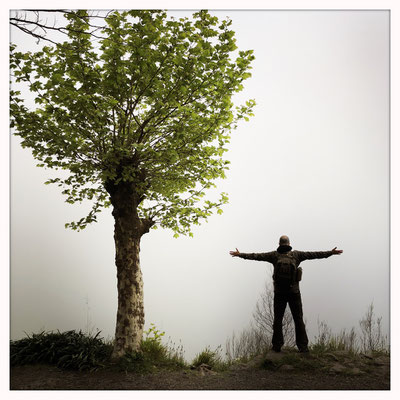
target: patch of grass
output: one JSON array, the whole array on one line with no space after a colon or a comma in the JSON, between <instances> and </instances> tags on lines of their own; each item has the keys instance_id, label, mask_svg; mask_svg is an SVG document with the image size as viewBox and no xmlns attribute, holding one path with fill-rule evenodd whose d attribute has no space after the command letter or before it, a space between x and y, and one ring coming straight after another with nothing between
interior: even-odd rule
<instances>
[{"instance_id":1,"label":"patch of grass","mask_svg":"<svg viewBox=\"0 0 400 400\"><path fill-rule=\"evenodd\" d=\"M167 354L167 350L166 346L163 345L161 341L154 338L148 337L146 339L142 340L141 347L142 352L150 359L154 361L160 361L166 358Z\"/></svg>"},{"instance_id":2,"label":"patch of grass","mask_svg":"<svg viewBox=\"0 0 400 400\"><path fill-rule=\"evenodd\" d=\"M296 348L286 348L284 352L275 357L270 357L266 354L264 355L264 359L261 365L262 369L272 370L276 370L285 365L290 365L296 370L308 371L312 371L320 369L324 366L324 362L317 357L310 354L306 355L297 352Z\"/></svg>"},{"instance_id":3,"label":"patch of grass","mask_svg":"<svg viewBox=\"0 0 400 400\"><path fill-rule=\"evenodd\" d=\"M95 370L100 368L109 367L135 372L151 372L158 368L173 369L181 369L188 368L184 359L182 346L177 347L170 343L166 345L161 342L164 333L157 330L155 326L151 325L150 329L145 333L145 337L142 341L140 351L127 354L116 362L111 363L111 357L113 346L112 341L106 342L100 336L100 331L95 335L75 331L59 332L41 332L16 341L10 341L10 366L29 364L51 364L63 369L84 370Z\"/></svg>"},{"instance_id":4,"label":"patch of grass","mask_svg":"<svg viewBox=\"0 0 400 400\"><path fill-rule=\"evenodd\" d=\"M197 354L192 362L192 367L198 367L203 364L209 365L213 370L217 370L221 371L227 369L229 365L229 363L223 361L220 352L220 346L215 350L211 350L211 347L206 347L204 350Z\"/></svg>"},{"instance_id":5,"label":"patch of grass","mask_svg":"<svg viewBox=\"0 0 400 400\"><path fill-rule=\"evenodd\" d=\"M371 351L369 352L372 356L373 357L385 356L389 356L390 354L390 348L386 348L384 349Z\"/></svg>"},{"instance_id":6,"label":"patch of grass","mask_svg":"<svg viewBox=\"0 0 400 400\"><path fill-rule=\"evenodd\" d=\"M117 368L130 372L145 373L153 372L158 369L171 369L175 370L188 368L184 359L182 346L175 347L175 344L168 343L166 344L162 343L162 339L166 333L157 329L153 323L145 333L145 337L141 343L140 351L136 352L128 353L117 362Z\"/></svg>"},{"instance_id":7,"label":"patch of grass","mask_svg":"<svg viewBox=\"0 0 400 400\"><path fill-rule=\"evenodd\" d=\"M181 345L177 347L173 344L169 342L166 344L162 343L162 339L166 333L157 329L154 324L151 324L149 330L145 332L145 339L142 340L141 347L144 357L155 365L160 367L179 368L185 368L186 365L183 354L183 346Z\"/></svg>"},{"instance_id":8,"label":"patch of grass","mask_svg":"<svg viewBox=\"0 0 400 400\"><path fill-rule=\"evenodd\" d=\"M292 354L288 354L282 357L278 362L278 366L281 366L285 364L293 366L296 369L311 371L321 368L321 363L319 359L313 358L304 357L303 355L294 353Z\"/></svg>"},{"instance_id":9,"label":"patch of grass","mask_svg":"<svg viewBox=\"0 0 400 400\"><path fill-rule=\"evenodd\" d=\"M117 370L121 370L126 372L130 372L139 373L143 374L151 372L154 368L153 364L149 358L142 352L132 352L126 354L118 360L114 365Z\"/></svg>"},{"instance_id":10,"label":"patch of grass","mask_svg":"<svg viewBox=\"0 0 400 400\"><path fill-rule=\"evenodd\" d=\"M51 364L63 369L88 370L94 370L103 367L110 357L112 350L112 345L104 342L99 336L100 332L93 336L72 330L65 332L41 332L20 340L10 342L10 360L11 366L40 363Z\"/></svg>"},{"instance_id":11,"label":"patch of grass","mask_svg":"<svg viewBox=\"0 0 400 400\"><path fill-rule=\"evenodd\" d=\"M188 368L188 366L185 360L184 356L184 352L182 344L181 343L178 347L176 344L169 341L166 345L166 351L165 364L170 367L172 367L178 369L183 369Z\"/></svg>"}]
</instances>

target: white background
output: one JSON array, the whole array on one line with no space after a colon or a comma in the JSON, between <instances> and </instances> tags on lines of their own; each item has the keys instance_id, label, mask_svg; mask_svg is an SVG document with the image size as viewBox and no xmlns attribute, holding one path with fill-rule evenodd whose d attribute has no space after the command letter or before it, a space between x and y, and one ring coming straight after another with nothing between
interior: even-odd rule
<instances>
[{"instance_id":1,"label":"white background","mask_svg":"<svg viewBox=\"0 0 400 400\"><path fill-rule=\"evenodd\" d=\"M239 49L254 49L253 77L245 82L245 90L234 99L239 104L249 98L256 99L255 117L233 132L228 158L232 164L227 180L219 182L218 191L229 192L230 202L222 216L212 216L207 224L195 229L195 238L173 239L171 232L159 230L151 232L143 238L141 256L145 287L146 328L152 322L176 343L181 341L189 360L208 345L214 348L225 343L226 338L246 327L266 280L270 280L271 269L268 264L232 259L227 252L237 246L244 253L275 250L280 234L288 234L296 250L329 250L336 246L344 250L343 255L305 263L302 290L305 316L311 341L316 333L317 319L324 320L336 331L358 325L369 304L373 302L377 316L382 316L386 334L389 323L389 13L385 11L227 11L212 12L223 19L226 15L232 19ZM11 139L11 338L16 339L40 330L100 329L104 337L113 337L116 311L116 273L114 263L113 222L110 209L104 211L97 224L80 233L64 230L64 223L84 216L87 208L67 205L57 188L42 185L52 172L37 168L29 150L22 150L16 138ZM33 41L16 32L14 41L34 49Z\"/></svg>"},{"instance_id":2,"label":"white background","mask_svg":"<svg viewBox=\"0 0 400 400\"><path fill-rule=\"evenodd\" d=\"M211 334L212 327L204 315L218 309L214 307L207 309L207 295L197 296L195 291L205 280L205 277L199 282L198 278L202 271L207 278L211 276L215 278L215 271L210 268L204 269L208 264L203 261L213 259L215 266L217 257L212 257L211 251L215 254L214 247L222 249L218 259L228 264L221 275L225 278L234 276L233 287L229 298L224 301L233 316L231 324L236 329L241 329L250 318L250 314L258 297L258 293L268 275L268 269L263 266L240 260L226 258L226 251L237 245L243 251L256 251L274 247L272 242L277 240L277 236L284 232L291 236L294 247L304 249L318 249L329 247L321 234L321 230L313 229L312 224L308 223L305 227L313 231L312 242L303 236L299 226L299 233L281 224L272 228L271 220L279 220L276 209L267 209L266 204L271 201L270 196L260 196L260 200L257 206L252 205L247 207L248 216L254 215L257 211L264 213L263 217L268 223L254 223L233 209L243 208L235 205L240 197L244 203L247 198L247 203L254 201L253 196L244 197L242 189L243 181L239 182L234 181L235 176L241 176L241 170L247 168L246 164L243 160L243 153L247 147L249 154L256 150L256 146L249 147L249 134L254 139L255 132L254 127L257 120L263 120L262 124L271 124L270 118L274 111L264 115L260 110L261 98L256 98L259 106L256 110L256 116L250 123L246 124L234 133L234 137L244 142L237 146L237 151L233 148L236 139L233 140L232 149L227 155L232 162L232 168L227 180L219 189L224 190L230 189L231 206L225 208L225 214L211 219L209 224L199 229L195 238L190 241L186 239L170 240L170 233L153 232L145 238L142 248L142 262L145 275L145 289L147 317L148 322L152 321L160 325L170 334L174 323L162 321L160 316L163 316L162 306L168 301L169 297L163 297L159 302L159 288L153 282L157 282L157 278L150 278L146 270L150 270L149 261L152 253L156 252L164 255L164 262L157 267L158 272L166 268L166 258L176 260L179 248L179 256L192 265L195 259L203 268L191 268L197 275L188 274L197 285L192 288L186 288L185 292L181 290L182 296L188 293L193 293L193 297L202 300L202 304L197 301L198 307L191 313L185 314L185 318L189 315L194 314L195 318L191 317L189 325L185 320L185 328L189 329L193 326L192 333L201 323L195 323L196 319L203 322L204 329L192 337L196 352L202 347L203 343L214 344L208 337L202 338L205 330ZM60 276L62 284L59 290L50 291L44 284L37 285L36 293L33 289L28 290L30 281L35 286L29 274L19 280L24 280L26 289L20 301L24 304L21 308L29 308L30 303L40 297L45 298L41 304L54 304L54 309L59 310L62 304L66 304L60 313L64 317L76 313L74 322L63 325L56 322L49 323L50 319L45 318L52 313L43 312L38 323L30 325L31 318L27 318L26 324L22 323L12 329L14 337L19 337L21 328L29 332L36 329L40 324L49 329L53 328L61 330L65 328L85 328L87 314L87 310L85 297L89 299L91 319L96 326L106 332L101 319L107 320L108 328L112 336L116 300L104 301L105 299L116 296L115 287L115 274L112 270L113 266L113 258L111 249L104 249L105 243L112 241L112 222L109 217L105 217L103 222L84 233L63 232L62 245L63 251L58 258L65 258L68 252L70 259L65 260L69 267L61 276L62 268L54 266L52 277ZM317 314L325 318L332 325L332 318L336 319L352 310L348 319L351 325L356 325L357 321L370 299L370 291L358 280L353 284L354 292L347 288L339 288L334 297L335 282L331 285L332 278L321 280L315 275L324 272L331 272L336 275L340 272L349 272L351 264L348 258L349 250L348 243L344 241L344 235L329 237L329 244L333 241L332 245L337 245L345 250L342 256L322 261L310 261L305 271L303 287L303 293L306 315L310 323L315 320ZM219 8L225 8L292 9L298 8L305 9L338 8L369 9L391 9L391 63L392 71L390 84L391 88L391 100L392 110L396 110L398 103L398 73L398 44L399 32L398 28L397 3L393 1L356 1L295 1L248 1L245 5L240 3L222 1L218 2ZM42 171L34 167L34 163L26 153L22 155L20 151L18 156L26 160L26 164L30 165L24 184L29 187L31 181L36 180L38 184L32 183L35 189L26 192L25 197L30 198L35 197L47 200L32 201L30 215L35 214L35 205L51 203L51 207L56 207L55 214L50 214L51 209L46 209L47 218L42 215L41 222L34 229L34 237L44 234L45 239L36 241L39 247L48 242L46 251L57 253L60 247L53 249L54 243L50 240L53 232L49 226L49 220L53 226L57 226L58 236L63 230L63 224L72 215L82 215L66 207L62 207L62 215L58 215L56 203L62 203L62 197L50 188L41 184L47 177ZM398 208L394 206L398 201L398 160L397 156L398 142L398 133L397 112L392 111L391 120L391 214L390 237L391 247L391 264L390 273L392 288L395 289L395 283L398 277L396 267L398 267L398 258L395 251L397 247L398 237ZM8 246L10 237L9 232L9 217L10 202L6 191L3 191L2 202L2 232L3 238L1 250L4 262L3 268L2 291L4 297L3 306L5 326L2 332L2 343L5 343L4 354L8 352L7 342L9 338L9 334L6 321L10 318L15 321L17 316L16 312L9 313L9 282L10 275L17 276L14 272L14 264L8 269L10 252ZM388 286L389 274L384 278L385 273L376 266L368 268L375 272L372 277L365 280L370 285L374 285L375 279L378 279L375 291L383 301L382 305L378 307L375 296L374 301L378 314L384 315L385 320L388 307L388 294L386 290ZM397 320L396 315L397 299L396 290L391 290L392 301L391 306L392 316L391 327L393 340L392 345L392 376L396 376L398 354L395 340L397 329ZM2 134L2 176L6 185L9 180L9 150L7 136ZM168 7L178 9L186 8L188 3L177 1L153 1L145 3L147 7L158 8ZM219 234L220 242L211 235L212 246L207 245L199 247L197 244L200 239L210 237L210 229L214 225L224 234ZM108 8L108 5L97 2L71 2L67 5L71 8L78 7L93 8L97 7ZM336 213L334 219L342 219L341 233L347 228L348 233L355 232L355 225L341 214ZM8 388L8 357L2 357L2 367L3 371L2 388ZM265 396L263 393L229 393L218 393L219 397L225 394L231 398L246 396L247 398ZM34 393L7 393L11 398L25 398L28 394L30 398L43 398L45 393ZM352 392L342 394L354 398L376 398L377 393L362 393ZM250 88L250 82L256 89L259 84L251 82L257 75L254 69L254 77L246 84L246 92L242 94L247 98L254 96ZM203 1L201 2L191 2L192 8L198 7L211 9L216 3ZM392 380L392 391L385 393L380 393L379 398L392 397L397 390L396 380ZM13 0L12 4L6 4L10 8L25 8L33 5ZM376 246L369 242L362 246L364 252L376 253ZM316 297L310 290L315 284L321 285L321 281L326 284ZM223 343L225 333L230 334L230 327L223 332L219 332L214 343ZM183 332L181 328L182 324L178 324L173 335L177 338L184 338ZM101 266L96 264L92 258L96 253L104 256ZM3 107L4 132L8 131L7 124L7 107ZM359 205L350 207L354 214L360 213L364 201ZM151 397L159 394L150 391L141 393L140 398ZM46 2L37 2L36 7L51 8L55 4L46 4ZM273 396L287 398L291 396L286 392L275 392ZM7 38L8 25L5 21L2 26L3 30L3 38ZM8 90L7 83L5 78L2 92L5 100ZM115 8L132 7L132 4L114 3ZM332 309L339 300L341 305L338 310L328 313L328 309ZM216 326L220 325L222 321L230 319L225 315L217 319ZM286 172L294 177L298 174L298 167ZM130 398L132 394L128 393L118 393L118 398ZM240 30L236 29L240 48L243 42ZM3 55L8 52L8 42L3 41ZM78 243L80 250L76 257L71 253ZM324 397L336 397L336 392L325 392ZM8 10L2 10L3 21L8 19ZM88 393L81 394L75 393L76 398L90 397ZM243 287L252 286L252 290L243 295ZM192 392L189 397L198 397L204 394ZM291 215L295 214L300 218L302 214L286 209ZM342 182L349 179L347 173L339 179ZM89 275L93 283L87 284L83 283ZM78 281L73 277L78 270L81 277ZM354 309L355 300L360 300L360 307ZM184 339L185 348L188 350L190 340ZM257 33L263 27L258 26L256 32L251 26L250 32ZM109 394L97 392L96 399ZM384 243L387 230L383 229L384 233L380 238ZM363 238L366 232L362 230L356 230ZM98 273L96 279L90 274L94 270ZM105 280L109 289L105 290L102 284ZM73 288L65 291L65 286L72 284ZM188 280L184 277L179 276L176 281ZM64 397L65 393L58 392L57 397ZM41 310L37 310L33 317L34 320ZM217 298L224 299L221 291ZM171 396L177 397L179 393L173 392ZM31 221L26 221L27 231ZM174 315L179 316L179 310L175 310ZM31 233L26 235L33 242ZM161 249L160 241L159 236L163 236ZM263 128L264 134L272 134ZM256 53L258 63L261 55ZM276 149L273 149L270 154L275 155ZM365 296L365 300L360 299L360 294ZM381 140L385 141L387 136L383 135ZM351 252L355 253L355 248L350 247ZM343 327L347 324L342 322L339 327ZM307 392L307 398L314 393ZM187 295L184 303L189 303ZM253 44L247 47L256 49ZM241 225L247 219L246 226ZM293 393L297 397L302 393ZM256 155L249 160L256 160ZM322 393L315 393L319 398ZM282 121L288 123L287 117ZM384 190L379 194L385 196ZM332 225L329 231L334 232ZM179 272L186 269L182 266ZM64 300L56 300L58 296ZM152 304L157 304L158 312L156 308ZM169 393L161 393L168 397ZM20 314L19 320L24 321ZM40 267L46 272L46 267ZM70 279L65 279L69 273ZM216 280L209 278L208 282ZM248 276L255 273L255 277ZM186 397L187 392L181 394ZM63 295L59 292L69 293ZM272 172L277 172L276 167ZM322 297L327 300L322 302ZM234 27L238 27L236 21ZM4 75L8 75L7 69ZM41 263L35 261L35 265ZM213 396L209 392L207 396ZM252 185L253 191L256 186ZM46 259L45 254L41 257ZM14 145L13 150L18 147ZM361 264L359 259L357 265ZM15 301L12 296L10 300ZM55 394L51 393L53 399ZM327 230L322 234L326 235ZM382 176L383 181L386 176ZM296 197L297 201L301 197ZM72 265L77 262L77 266ZM171 274L175 273L171 269ZM107 273L101 272L107 270ZM36 175L35 179L32 174ZM89 285L92 289L88 289Z\"/></svg>"}]
</instances>

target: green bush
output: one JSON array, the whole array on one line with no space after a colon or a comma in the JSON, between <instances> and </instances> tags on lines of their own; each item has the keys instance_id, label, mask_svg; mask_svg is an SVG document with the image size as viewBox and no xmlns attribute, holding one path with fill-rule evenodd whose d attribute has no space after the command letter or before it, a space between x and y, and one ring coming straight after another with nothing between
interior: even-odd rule
<instances>
[{"instance_id":1,"label":"green bush","mask_svg":"<svg viewBox=\"0 0 400 400\"><path fill-rule=\"evenodd\" d=\"M140 350L139 352L132 352L127 354L118 361L118 367L123 370L131 372L145 373L153 371L157 368L177 369L186 368L187 366L184 359L182 345L176 349L174 345L161 343L165 333L157 329L154 324L151 324L149 329L144 332L145 338L142 340Z\"/></svg>"},{"instance_id":2,"label":"green bush","mask_svg":"<svg viewBox=\"0 0 400 400\"><path fill-rule=\"evenodd\" d=\"M213 369L224 369L225 363L223 363L222 358L219 353L220 348L219 347L215 350L214 351L209 348L211 347L206 347L206 349L201 352L197 354L192 363L193 368L194 367L198 367L203 364L207 364L208 365Z\"/></svg>"},{"instance_id":3,"label":"green bush","mask_svg":"<svg viewBox=\"0 0 400 400\"><path fill-rule=\"evenodd\" d=\"M94 336L72 330L63 333L45 332L38 333L23 339L10 342L10 360L11 366L40 363L52 364L64 369L89 370L93 370L103 366L109 360L112 350L112 345L104 343L104 341L99 337L100 331Z\"/></svg>"},{"instance_id":4,"label":"green bush","mask_svg":"<svg viewBox=\"0 0 400 400\"><path fill-rule=\"evenodd\" d=\"M64 369L87 370L94 370L106 366L111 366L112 343L106 343L100 336L100 331L96 335L86 334L72 330L65 332L43 332L29 336L20 340L10 341L10 360L11 366L30 364L51 364ZM157 367L166 368L183 368L187 367L184 359L182 345L177 349L168 344L164 345L161 340L165 333L158 331L153 323L149 330L145 332L145 337L142 341L140 351L127 354L112 366L128 371L147 372Z\"/></svg>"},{"instance_id":5,"label":"green bush","mask_svg":"<svg viewBox=\"0 0 400 400\"><path fill-rule=\"evenodd\" d=\"M141 346L141 350L151 359L155 361L159 361L165 359L167 354L167 348L162 343L162 338L165 334L165 332L162 332L157 329L153 323L150 327L145 333L146 337L142 341Z\"/></svg>"}]
</instances>

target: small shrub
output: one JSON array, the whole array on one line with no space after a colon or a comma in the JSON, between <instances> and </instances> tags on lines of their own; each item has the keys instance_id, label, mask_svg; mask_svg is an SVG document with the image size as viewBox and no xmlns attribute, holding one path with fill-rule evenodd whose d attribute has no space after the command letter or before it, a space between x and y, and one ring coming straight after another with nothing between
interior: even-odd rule
<instances>
[{"instance_id":1,"label":"small shrub","mask_svg":"<svg viewBox=\"0 0 400 400\"><path fill-rule=\"evenodd\" d=\"M346 329L342 329L339 334L333 334L331 328L329 328L326 322L318 320L318 335L315 339L314 343L309 346L314 353L321 354L325 352L338 351L345 351L352 354L356 353L358 350L358 342L356 333L353 327L350 331L346 331Z\"/></svg>"},{"instance_id":2,"label":"small shrub","mask_svg":"<svg viewBox=\"0 0 400 400\"><path fill-rule=\"evenodd\" d=\"M141 349L144 359L156 367L177 368L185 368L186 365L183 354L183 347L181 344L177 349L173 343L162 344L162 339L166 333L157 329L154 324L151 324L149 329L145 333L145 337L141 344Z\"/></svg>"},{"instance_id":3,"label":"small shrub","mask_svg":"<svg viewBox=\"0 0 400 400\"><path fill-rule=\"evenodd\" d=\"M373 305L372 302L369 306L367 311L363 318L359 322L361 330L361 342L362 350L366 352L369 351L379 353L383 353L388 352L389 347L388 344L387 336L383 335L381 323L382 317L375 318Z\"/></svg>"},{"instance_id":4,"label":"small shrub","mask_svg":"<svg viewBox=\"0 0 400 400\"><path fill-rule=\"evenodd\" d=\"M197 354L192 363L192 366L197 367L198 367L203 364L205 364L209 365L212 369L216 369L220 370L224 369L227 365L223 361L221 355L219 354L221 347L220 345L215 351L211 350L210 347L206 347L206 349L201 352Z\"/></svg>"},{"instance_id":5,"label":"small shrub","mask_svg":"<svg viewBox=\"0 0 400 400\"><path fill-rule=\"evenodd\" d=\"M181 344L177 347L175 343L168 342L166 346L167 353L166 356L169 365L174 366L178 368L186 368L187 366L184 356L184 354L183 345Z\"/></svg>"},{"instance_id":6,"label":"small shrub","mask_svg":"<svg viewBox=\"0 0 400 400\"><path fill-rule=\"evenodd\" d=\"M271 339L265 332L251 325L248 329L244 329L237 337L234 331L232 336L227 339L225 347L226 351L226 356L229 363L242 362L247 362L255 356L264 352L269 346Z\"/></svg>"},{"instance_id":7,"label":"small shrub","mask_svg":"<svg viewBox=\"0 0 400 400\"><path fill-rule=\"evenodd\" d=\"M141 346L141 350L151 359L155 361L159 361L165 359L167 354L167 349L162 343L162 338L165 334L165 332L162 332L157 329L154 324L151 324L150 328L145 332L146 338L142 340Z\"/></svg>"},{"instance_id":8,"label":"small shrub","mask_svg":"<svg viewBox=\"0 0 400 400\"><path fill-rule=\"evenodd\" d=\"M111 344L107 344L99 337L100 331L94 336L72 330L63 333L43 332L36 334L20 340L10 342L10 358L11 366L28 364L41 363L52 364L64 369L89 370L93 370L103 366L109 360L112 350Z\"/></svg>"}]
</instances>

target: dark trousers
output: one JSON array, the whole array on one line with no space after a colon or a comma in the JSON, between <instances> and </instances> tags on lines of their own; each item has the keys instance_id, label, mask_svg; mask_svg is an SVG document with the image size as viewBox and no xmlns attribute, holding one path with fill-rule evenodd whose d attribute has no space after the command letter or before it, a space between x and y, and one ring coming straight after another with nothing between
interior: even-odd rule
<instances>
[{"instance_id":1,"label":"dark trousers","mask_svg":"<svg viewBox=\"0 0 400 400\"><path fill-rule=\"evenodd\" d=\"M299 350L307 349L308 344L308 340L303 319L303 314L301 297L300 292L296 293L286 292L274 292L274 316L273 331L272 344L274 349L279 349L283 346L284 342L282 327L282 323L287 303L288 303L292 314L295 326L295 330L296 344Z\"/></svg>"}]
</instances>

